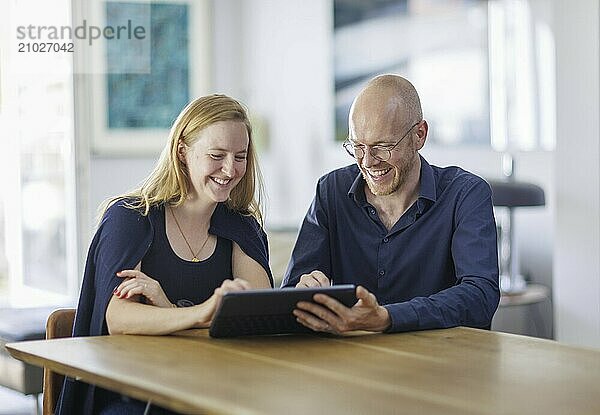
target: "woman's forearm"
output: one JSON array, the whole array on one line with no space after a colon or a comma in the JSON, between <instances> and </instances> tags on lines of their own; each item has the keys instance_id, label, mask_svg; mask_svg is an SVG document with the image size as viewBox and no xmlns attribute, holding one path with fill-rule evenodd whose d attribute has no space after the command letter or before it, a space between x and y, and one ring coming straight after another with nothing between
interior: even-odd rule
<instances>
[{"instance_id":1,"label":"woman's forearm","mask_svg":"<svg viewBox=\"0 0 600 415\"><path fill-rule=\"evenodd\" d=\"M144 304L124 299L113 297L109 303L106 313L106 320L109 334L134 334L157 335L169 334L178 331L193 328L208 327L212 318L213 308L210 299L197 306L181 308L163 308Z\"/></svg>"}]
</instances>

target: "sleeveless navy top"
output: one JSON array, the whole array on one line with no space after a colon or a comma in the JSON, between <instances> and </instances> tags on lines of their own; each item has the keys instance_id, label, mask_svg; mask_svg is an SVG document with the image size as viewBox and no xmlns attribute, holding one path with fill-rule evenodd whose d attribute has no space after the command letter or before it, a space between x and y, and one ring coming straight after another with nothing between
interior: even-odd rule
<instances>
[{"instance_id":1,"label":"sleeveless navy top","mask_svg":"<svg viewBox=\"0 0 600 415\"><path fill-rule=\"evenodd\" d=\"M167 238L165 220L164 208L162 208L154 232L152 243L142 260L141 270L150 277L158 281L169 300L179 306L186 306L195 305L206 301L221 284L226 279L232 279L232 241L218 236L214 252L205 260L198 262L192 262L181 258L174 252Z\"/></svg>"}]
</instances>

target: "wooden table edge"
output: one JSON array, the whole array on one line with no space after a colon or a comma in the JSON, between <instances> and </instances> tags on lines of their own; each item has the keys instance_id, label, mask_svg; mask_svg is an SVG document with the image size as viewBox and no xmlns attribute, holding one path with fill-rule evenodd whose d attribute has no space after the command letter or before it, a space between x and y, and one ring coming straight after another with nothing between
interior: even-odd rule
<instances>
[{"instance_id":1,"label":"wooden table edge","mask_svg":"<svg viewBox=\"0 0 600 415\"><path fill-rule=\"evenodd\" d=\"M127 391L127 396L146 402L149 401L154 404L179 412L193 414L198 413L198 408L190 405L178 399L174 399L164 395L158 391L148 392L137 386L132 384L113 379L109 380L100 375L96 375L84 370L78 369L66 364L50 361L27 352L18 349L18 345L43 341L53 341L51 340L33 340L5 344L6 349L13 358L36 366L45 368L71 378L98 386L117 393L122 393L124 387ZM226 405L211 399L201 397L203 409L203 413L212 414L227 414L236 413L240 408L234 405Z\"/></svg>"}]
</instances>

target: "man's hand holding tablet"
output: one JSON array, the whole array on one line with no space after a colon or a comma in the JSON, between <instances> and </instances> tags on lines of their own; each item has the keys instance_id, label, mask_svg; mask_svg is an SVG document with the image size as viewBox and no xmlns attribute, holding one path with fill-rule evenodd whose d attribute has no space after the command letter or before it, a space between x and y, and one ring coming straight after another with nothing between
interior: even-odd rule
<instances>
[{"instance_id":1,"label":"man's hand holding tablet","mask_svg":"<svg viewBox=\"0 0 600 415\"><path fill-rule=\"evenodd\" d=\"M390 326L391 320L387 309L379 304L375 296L362 286L357 286L356 291L356 297L358 301L350 307L323 293L315 294L312 301L300 301L293 312L298 322L311 330L339 334L350 331L361 330L383 332ZM307 287L313 288L330 286L330 281L325 274L320 271L316 270L310 273L302 275L296 286L297 290Z\"/></svg>"}]
</instances>

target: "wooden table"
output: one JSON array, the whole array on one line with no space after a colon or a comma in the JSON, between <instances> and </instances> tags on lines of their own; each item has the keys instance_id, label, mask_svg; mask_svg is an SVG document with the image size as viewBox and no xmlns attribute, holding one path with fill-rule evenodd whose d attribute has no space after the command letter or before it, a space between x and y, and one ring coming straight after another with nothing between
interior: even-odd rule
<instances>
[{"instance_id":1,"label":"wooden table","mask_svg":"<svg viewBox=\"0 0 600 415\"><path fill-rule=\"evenodd\" d=\"M368 334L344 337L302 336L281 336L229 339L210 339L205 330L192 330L162 337L122 335L35 341L8 344L7 348L14 357L107 388L183 412L231 414L462 414L600 414L600 351L566 346L552 341L466 328L449 329L398 334Z\"/></svg>"}]
</instances>

